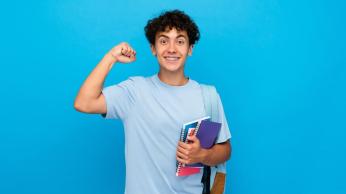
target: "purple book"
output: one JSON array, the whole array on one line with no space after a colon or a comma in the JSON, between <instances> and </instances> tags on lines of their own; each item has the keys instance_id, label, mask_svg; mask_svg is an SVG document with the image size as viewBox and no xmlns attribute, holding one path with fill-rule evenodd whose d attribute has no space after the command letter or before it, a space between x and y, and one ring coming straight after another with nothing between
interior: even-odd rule
<instances>
[{"instance_id":1,"label":"purple book","mask_svg":"<svg viewBox=\"0 0 346 194\"><path fill-rule=\"evenodd\" d=\"M199 127L196 135L200 142L202 148L207 149L211 148L214 144L221 128L221 123L215 122L208 120L203 120L200 125Z\"/></svg>"}]
</instances>

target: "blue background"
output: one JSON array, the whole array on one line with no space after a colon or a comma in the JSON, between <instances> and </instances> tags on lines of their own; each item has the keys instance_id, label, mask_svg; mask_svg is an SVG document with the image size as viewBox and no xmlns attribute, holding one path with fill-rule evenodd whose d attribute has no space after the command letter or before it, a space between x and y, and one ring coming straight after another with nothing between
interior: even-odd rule
<instances>
[{"instance_id":1,"label":"blue background","mask_svg":"<svg viewBox=\"0 0 346 194\"><path fill-rule=\"evenodd\" d=\"M187 75L198 81L216 85L220 93L231 128L233 152L228 171L227 193L242 194L299 194L346 193L346 99L346 46L345 1L299 0L282 1L276 0L161 1L157 0L124 1L104 0L47 0L43 1L19 1L3 2L0 9L1 30L0 34L1 56L0 147L0 194L62 194L107 194L122 193L124 188L124 141L121 121L104 120L98 115L80 114L73 109L73 102L80 85L106 52L121 41L127 41L136 49L138 57L136 62L131 64L117 64L107 78L106 86L117 83L129 76L137 75L150 76L158 70L157 62L151 54L143 30L148 19L156 16L164 9L178 8L187 12L200 27L201 39L187 63Z\"/></svg>"}]
</instances>

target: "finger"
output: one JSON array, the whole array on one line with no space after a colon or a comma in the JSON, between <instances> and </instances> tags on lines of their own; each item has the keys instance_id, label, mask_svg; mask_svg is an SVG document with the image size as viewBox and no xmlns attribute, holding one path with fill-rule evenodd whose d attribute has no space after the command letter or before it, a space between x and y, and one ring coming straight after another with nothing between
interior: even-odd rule
<instances>
[{"instance_id":1,"label":"finger","mask_svg":"<svg viewBox=\"0 0 346 194\"><path fill-rule=\"evenodd\" d=\"M186 149L182 147L178 146L177 151L178 152L180 152L186 155L189 153L189 150Z\"/></svg>"},{"instance_id":2,"label":"finger","mask_svg":"<svg viewBox=\"0 0 346 194\"><path fill-rule=\"evenodd\" d=\"M128 57L124 56L123 55L121 59L122 61L120 62L125 63L130 63L131 61Z\"/></svg>"},{"instance_id":3,"label":"finger","mask_svg":"<svg viewBox=\"0 0 346 194\"><path fill-rule=\"evenodd\" d=\"M193 143L198 143L199 141L199 139L195 136L197 135L192 135L194 136L190 136L186 138Z\"/></svg>"},{"instance_id":4,"label":"finger","mask_svg":"<svg viewBox=\"0 0 346 194\"><path fill-rule=\"evenodd\" d=\"M136 59L137 58L133 55L131 55L130 58L131 62L135 61Z\"/></svg>"},{"instance_id":5,"label":"finger","mask_svg":"<svg viewBox=\"0 0 346 194\"><path fill-rule=\"evenodd\" d=\"M129 57L130 55L130 49L132 48L128 47L127 48L125 54L125 56Z\"/></svg>"},{"instance_id":6,"label":"finger","mask_svg":"<svg viewBox=\"0 0 346 194\"><path fill-rule=\"evenodd\" d=\"M188 159L189 157L182 152L179 151L178 150L176 154L178 158L184 159Z\"/></svg>"},{"instance_id":7,"label":"finger","mask_svg":"<svg viewBox=\"0 0 346 194\"><path fill-rule=\"evenodd\" d=\"M122 55L126 55L128 47L127 46L123 46L121 49L121 53Z\"/></svg>"},{"instance_id":8,"label":"finger","mask_svg":"<svg viewBox=\"0 0 346 194\"><path fill-rule=\"evenodd\" d=\"M185 149L191 149L191 145L188 144L183 142L179 141L178 146L179 146Z\"/></svg>"},{"instance_id":9,"label":"finger","mask_svg":"<svg viewBox=\"0 0 346 194\"><path fill-rule=\"evenodd\" d=\"M128 53L127 51L128 56L132 55L133 49L131 46L128 46Z\"/></svg>"},{"instance_id":10,"label":"finger","mask_svg":"<svg viewBox=\"0 0 346 194\"><path fill-rule=\"evenodd\" d=\"M176 157L177 161L183 164L187 164L187 160L182 159L177 157L177 159Z\"/></svg>"},{"instance_id":11,"label":"finger","mask_svg":"<svg viewBox=\"0 0 346 194\"><path fill-rule=\"evenodd\" d=\"M197 139L196 135L190 135L192 136L187 136L187 139L192 140L196 140Z\"/></svg>"},{"instance_id":12,"label":"finger","mask_svg":"<svg viewBox=\"0 0 346 194\"><path fill-rule=\"evenodd\" d=\"M134 50L131 48L130 47L129 54L131 57L134 56Z\"/></svg>"},{"instance_id":13,"label":"finger","mask_svg":"<svg viewBox=\"0 0 346 194\"><path fill-rule=\"evenodd\" d=\"M131 57L132 53L131 55L131 47L128 47L128 49L126 55L126 56Z\"/></svg>"}]
</instances>

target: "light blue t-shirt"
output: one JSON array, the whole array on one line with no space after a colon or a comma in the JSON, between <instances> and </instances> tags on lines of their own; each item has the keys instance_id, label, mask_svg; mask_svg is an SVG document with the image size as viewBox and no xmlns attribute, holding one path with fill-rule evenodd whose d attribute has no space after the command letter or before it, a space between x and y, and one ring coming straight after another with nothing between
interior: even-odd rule
<instances>
[{"instance_id":1,"label":"light blue t-shirt","mask_svg":"<svg viewBox=\"0 0 346 194\"><path fill-rule=\"evenodd\" d=\"M108 119L121 119L124 125L125 135L126 184L125 189L125 194L197 194L201 193L203 186L201 182L202 172L194 175L181 177L176 177L176 152L180 134L183 124L202 117L206 116L204 108L203 99L200 86L196 81L189 79L188 83L182 86L171 86L161 81L156 74L150 77L132 77L118 84L104 88L102 92L105 98L107 106L107 112L104 116ZM231 136L225 116L220 98L218 98L220 115L222 118L222 126L217 141L219 143L227 141Z\"/></svg>"}]
</instances>

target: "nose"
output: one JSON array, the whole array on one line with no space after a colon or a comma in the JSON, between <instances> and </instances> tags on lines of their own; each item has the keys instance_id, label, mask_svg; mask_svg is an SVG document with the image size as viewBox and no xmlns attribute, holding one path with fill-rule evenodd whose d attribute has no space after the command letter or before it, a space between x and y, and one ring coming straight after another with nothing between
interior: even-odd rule
<instances>
[{"instance_id":1,"label":"nose","mask_svg":"<svg viewBox=\"0 0 346 194\"><path fill-rule=\"evenodd\" d=\"M173 43L169 43L168 48L168 52L171 53L175 53L176 51L175 44Z\"/></svg>"}]
</instances>

